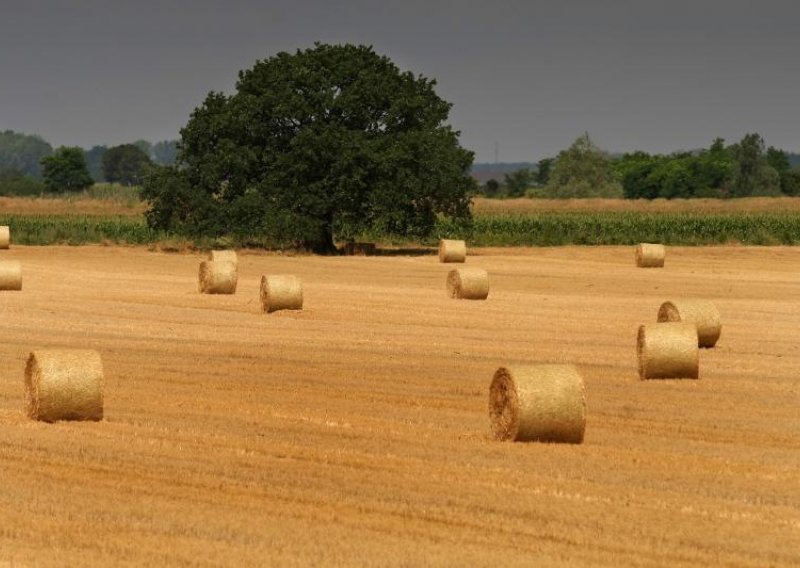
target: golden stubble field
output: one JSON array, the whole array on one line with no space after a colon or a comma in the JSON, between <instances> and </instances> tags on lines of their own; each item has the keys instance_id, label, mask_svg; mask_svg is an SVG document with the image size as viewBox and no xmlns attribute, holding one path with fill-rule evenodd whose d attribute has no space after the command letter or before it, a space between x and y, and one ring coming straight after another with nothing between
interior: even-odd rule
<instances>
[{"instance_id":1,"label":"golden stubble field","mask_svg":"<svg viewBox=\"0 0 800 568\"><path fill-rule=\"evenodd\" d=\"M336 257L241 255L237 296L202 296L195 291L199 255L159 254L136 248L86 247L15 247L0 256L24 262L23 292L0 294L0 566L101 565L354 565L563 566L798 565L800 550L800 248L670 248L665 270L634 268L631 248L481 249L467 261L491 271L491 292L487 302L450 301L443 292L447 267L431 256ZM589 409L585 442L581 446L502 443L489 439L488 383L499 364L574 362L585 379ZM23 371L28 351L46 346L99 349L106 368L105 422L36 424L23 417ZM637 324L654 320L661 301L686 296L716 300L725 325L717 348L702 352L700 381L638 381L634 354ZM259 314L258 282L263 273L294 273L305 281L305 311Z\"/></svg>"}]
</instances>

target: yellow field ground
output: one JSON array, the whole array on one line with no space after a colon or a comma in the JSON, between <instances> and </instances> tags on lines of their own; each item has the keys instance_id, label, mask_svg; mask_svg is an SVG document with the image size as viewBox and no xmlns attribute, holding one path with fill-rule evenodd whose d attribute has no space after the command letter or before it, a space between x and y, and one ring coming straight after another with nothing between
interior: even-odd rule
<instances>
[{"instance_id":1,"label":"yellow field ground","mask_svg":"<svg viewBox=\"0 0 800 568\"><path fill-rule=\"evenodd\" d=\"M237 296L200 296L195 289L199 255L167 255L134 248L82 247L15 247L0 256L24 262L23 292L0 292L0 566L234 565L671 566L798 566L800 550L800 248L670 248L665 269L635 269L630 248L482 249L467 264L487 268L493 277L487 302L450 301L444 294L446 267L432 256L336 257L241 255ZM501 443L489 439L488 383L499 364L575 362L585 379L589 409L585 443L579 446ZM23 370L29 350L46 347L89 347L101 351L106 371L105 422L36 424L23 417ZM639 323L653 321L661 301L686 296L715 299L725 321L718 348L702 352L700 381L638 381L634 338ZM305 281L305 311L259 314L258 282L263 273L294 273Z\"/></svg>"}]
</instances>

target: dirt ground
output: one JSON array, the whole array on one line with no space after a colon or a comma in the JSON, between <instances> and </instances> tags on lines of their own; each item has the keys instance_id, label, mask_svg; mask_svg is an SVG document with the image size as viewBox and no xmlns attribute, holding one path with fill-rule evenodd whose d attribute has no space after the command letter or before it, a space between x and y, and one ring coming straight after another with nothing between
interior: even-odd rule
<instances>
[{"instance_id":1,"label":"dirt ground","mask_svg":"<svg viewBox=\"0 0 800 568\"><path fill-rule=\"evenodd\" d=\"M161 254L139 248L18 246L0 256L24 262L24 291L0 293L0 566L248 565L659 566L703 565L788 566L800 563L800 248L670 248L665 269L636 269L631 248L478 249L466 264L488 269L492 288L487 302L449 300L445 293L446 266L430 256L335 257L240 255L239 289L235 296L202 296L195 291L199 255ZM587 383L588 421L583 445L499 443L489 437L488 386L498 365L574 362ZM99 349L105 365L105 421L98 423L34 423L23 416L23 370L30 350L55 347ZM725 325L717 348L702 351L700 381L638 381L634 341L638 324L654 321L661 301L682 297L715 300ZM259 314L258 287L261 274L296 273L305 283L305 311Z\"/></svg>"}]
</instances>

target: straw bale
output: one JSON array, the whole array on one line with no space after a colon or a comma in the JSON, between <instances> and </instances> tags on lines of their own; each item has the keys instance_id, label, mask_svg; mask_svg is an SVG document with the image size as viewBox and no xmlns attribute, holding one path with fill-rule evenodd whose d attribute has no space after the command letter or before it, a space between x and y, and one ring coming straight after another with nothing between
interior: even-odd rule
<instances>
[{"instance_id":1,"label":"straw bale","mask_svg":"<svg viewBox=\"0 0 800 568\"><path fill-rule=\"evenodd\" d=\"M207 294L235 294L238 278L237 265L229 261L201 261L199 269L199 292Z\"/></svg>"},{"instance_id":2,"label":"straw bale","mask_svg":"<svg viewBox=\"0 0 800 568\"><path fill-rule=\"evenodd\" d=\"M666 250L664 245L656 244L642 243L637 246L635 250L636 266L645 268L654 267L663 267L664 265Z\"/></svg>"},{"instance_id":3,"label":"straw bale","mask_svg":"<svg viewBox=\"0 0 800 568\"><path fill-rule=\"evenodd\" d=\"M489 291L489 277L486 270L475 268L463 268L451 270L448 275L446 284L449 297L456 299L461 299L484 300L488 297Z\"/></svg>"},{"instance_id":4,"label":"straw bale","mask_svg":"<svg viewBox=\"0 0 800 568\"><path fill-rule=\"evenodd\" d=\"M699 351L696 325L688 323L658 323L639 326L637 337L637 352L640 380L650 379L681 378L699 379Z\"/></svg>"},{"instance_id":5,"label":"straw bale","mask_svg":"<svg viewBox=\"0 0 800 568\"><path fill-rule=\"evenodd\" d=\"M235 250L211 250L209 256L209 260L215 262L219 262L223 261L232 262L238 265L238 259L237 254Z\"/></svg>"},{"instance_id":6,"label":"straw bale","mask_svg":"<svg viewBox=\"0 0 800 568\"><path fill-rule=\"evenodd\" d=\"M0 261L0 291L17 291L22 289L22 269L20 261Z\"/></svg>"},{"instance_id":7,"label":"straw bale","mask_svg":"<svg viewBox=\"0 0 800 568\"><path fill-rule=\"evenodd\" d=\"M8 226L0 226L0 249L8 249L10 245L10 230Z\"/></svg>"},{"instance_id":8,"label":"straw bale","mask_svg":"<svg viewBox=\"0 0 800 568\"><path fill-rule=\"evenodd\" d=\"M658 322L677 322L692 323L696 325L698 336L698 345L702 348L709 348L714 347L720 336L722 327L720 314L716 307L711 301L703 300L686 299L675 302L669 301L663 303L658 312Z\"/></svg>"},{"instance_id":9,"label":"straw bale","mask_svg":"<svg viewBox=\"0 0 800 568\"><path fill-rule=\"evenodd\" d=\"M443 239L439 241L438 255L440 263L461 263L465 262L467 253L465 241L461 240L451 240Z\"/></svg>"},{"instance_id":10,"label":"straw bale","mask_svg":"<svg viewBox=\"0 0 800 568\"><path fill-rule=\"evenodd\" d=\"M27 414L31 419L49 422L64 420L87 420L98 421L103 419L103 371L100 353L92 350L39 350L31 353L28 359L25 374L25 382L27 401Z\"/></svg>"},{"instance_id":11,"label":"straw bale","mask_svg":"<svg viewBox=\"0 0 800 568\"><path fill-rule=\"evenodd\" d=\"M301 310L303 306L303 289L301 280L293 275L271 275L269 276L262 276L261 282L260 293L261 303L263 312L269 313L281 310Z\"/></svg>"},{"instance_id":12,"label":"straw bale","mask_svg":"<svg viewBox=\"0 0 800 568\"><path fill-rule=\"evenodd\" d=\"M491 428L496 439L501 440L578 443L583 442L586 420L586 403L583 379L573 365L554 365L550 364L508 368L500 367L495 373L490 387L489 406Z\"/></svg>"}]
</instances>

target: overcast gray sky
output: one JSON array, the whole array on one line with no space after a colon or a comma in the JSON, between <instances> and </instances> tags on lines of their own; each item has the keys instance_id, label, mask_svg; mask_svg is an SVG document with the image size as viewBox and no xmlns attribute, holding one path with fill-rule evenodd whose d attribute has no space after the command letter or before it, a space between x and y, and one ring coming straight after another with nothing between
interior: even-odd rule
<instances>
[{"instance_id":1,"label":"overcast gray sky","mask_svg":"<svg viewBox=\"0 0 800 568\"><path fill-rule=\"evenodd\" d=\"M310 47L314 41L364 43L391 57L400 67L437 79L439 94L454 104L450 122L462 132L461 143L476 152L477 161L493 161L497 142L500 161L534 161L559 152L585 130L606 150L663 152L707 146L716 135L734 141L747 132L760 132L768 144L800 152L800 2L785 0L602 0L504 1L407 0L390 2L348 0L210 1L0 0L0 128L39 134L55 145L112 145L142 138L154 141L176 137L192 111L210 90L233 91L237 72L279 51Z\"/></svg>"}]
</instances>

